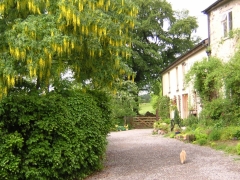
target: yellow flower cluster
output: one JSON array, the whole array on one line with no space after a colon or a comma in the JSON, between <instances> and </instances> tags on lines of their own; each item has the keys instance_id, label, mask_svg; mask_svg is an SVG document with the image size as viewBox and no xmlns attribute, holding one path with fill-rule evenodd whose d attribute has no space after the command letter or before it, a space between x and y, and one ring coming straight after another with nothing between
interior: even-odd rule
<instances>
[{"instance_id":1,"label":"yellow flower cluster","mask_svg":"<svg viewBox=\"0 0 240 180\"><path fill-rule=\"evenodd\" d=\"M38 12L36 13L40 14L40 10L39 7L36 6L32 0L28 0L28 6L29 10L30 10L35 13Z\"/></svg>"},{"instance_id":2,"label":"yellow flower cluster","mask_svg":"<svg viewBox=\"0 0 240 180\"><path fill-rule=\"evenodd\" d=\"M14 49L14 48L10 46L9 50L10 48L10 54L18 60L24 60L26 57L26 50L24 49L20 50L19 48Z\"/></svg>"},{"instance_id":3,"label":"yellow flower cluster","mask_svg":"<svg viewBox=\"0 0 240 180\"><path fill-rule=\"evenodd\" d=\"M113 0L60 0L59 6L60 14L58 21L64 20L68 23L66 24L59 23L58 29L64 33L68 31L69 26L74 26L75 35L78 34L79 38L73 41L65 37L62 38L61 42L53 42L50 49L44 48L43 50L44 54L37 52L34 53L40 54L35 63L28 53L33 50L31 47L16 47L13 45L9 45L9 49L11 56L15 58L19 61L24 61L27 65L30 78L34 78L38 75L41 79L43 76L45 80L50 78L51 72L52 57L56 53L60 58L64 55L69 55L73 52L79 52L79 59L88 58L94 58L103 56L104 48L106 47L111 55L110 59L113 66L119 73L121 75L128 73L123 69L121 69L119 55L128 59L131 54L122 49L120 52L118 47L131 46L131 39L127 39L128 28L134 28L134 22L128 19L124 22L120 22L116 19L112 18L112 23L116 23L116 27L119 26L118 30L111 34L111 27L107 27L107 25L101 22L103 14L100 14L98 20L97 17L94 21L90 20L89 23L86 23L86 14L92 15L97 8L105 11L112 10L110 11L120 10L116 13L123 13L133 17L138 13L136 8L132 8L126 7L124 0L116 2ZM35 13L41 14L39 3L44 2L47 6L51 5L49 0L7 0L7 3L3 1L0 2L0 13L7 9L15 4L17 7L18 11L29 10ZM102 49L94 49L93 47L83 48L83 36L95 37L102 45ZM25 26L22 31L24 32L35 41L37 38L37 31L29 29L29 27ZM15 78L9 75L4 78L8 88L15 85ZM80 73L80 66L76 63L73 68L76 70L77 77ZM92 66L91 62L86 61L86 67L90 67L94 72L97 68ZM49 33L53 39L57 34L54 29ZM106 61L100 61L100 65L106 65ZM6 87L1 87L3 92L7 92L7 89L3 89ZM116 74L113 79L119 77ZM112 86L112 81L109 85ZM130 73L128 77L130 78ZM60 69L58 69L59 73Z\"/></svg>"}]
</instances>

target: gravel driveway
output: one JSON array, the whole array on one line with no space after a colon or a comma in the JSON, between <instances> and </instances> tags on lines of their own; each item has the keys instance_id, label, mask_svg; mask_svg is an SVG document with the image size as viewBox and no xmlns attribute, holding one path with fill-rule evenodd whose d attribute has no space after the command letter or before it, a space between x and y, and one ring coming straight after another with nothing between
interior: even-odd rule
<instances>
[{"instance_id":1,"label":"gravel driveway","mask_svg":"<svg viewBox=\"0 0 240 180\"><path fill-rule=\"evenodd\" d=\"M165 138L159 135L152 135L152 129L144 129L142 130L133 130L118 132L113 132L109 135L108 140L109 141L105 165L105 169L87 178L87 180L240 180L240 156L233 156L227 155L222 152L211 149L211 148L185 143L175 139ZM187 160L185 164L180 164L179 154L183 148L186 150L187 156Z\"/></svg>"}]
</instances>

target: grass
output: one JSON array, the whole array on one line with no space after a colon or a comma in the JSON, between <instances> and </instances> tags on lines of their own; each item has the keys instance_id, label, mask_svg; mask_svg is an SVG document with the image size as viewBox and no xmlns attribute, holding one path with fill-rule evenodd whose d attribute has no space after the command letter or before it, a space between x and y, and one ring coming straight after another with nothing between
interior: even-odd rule
<instances>
[{"instance_id":1,"label":"grass","mask_svg":"<svg viewBox=\"0 0 240 180\"><path fill-rule=\"evenodd\" d=\"M229 154L237 154L237 152L236 147L239 142L238 140L229 140L225 141L214 141L214 146L211 147L217 150L221 150Z\"/></svg>"},{"instance_id":2,"label":"grass","mask_svg":"<svg viewBox=\"0 0 240 180\"><path fill-rule=\"evenodd\" d=\"M145 115L147 111L148 111L155 114L155 110L153 109L151 104L149 103L142 103L140 104L140 108L139 112L141 115Z\"/></svg>"}]
</instances>

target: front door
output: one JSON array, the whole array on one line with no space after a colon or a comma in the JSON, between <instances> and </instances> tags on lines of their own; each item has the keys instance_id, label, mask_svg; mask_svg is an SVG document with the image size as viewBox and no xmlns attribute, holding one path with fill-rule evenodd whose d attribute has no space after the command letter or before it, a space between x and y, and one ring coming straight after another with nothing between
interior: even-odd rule
<instances>
[{"instance_id":1,"label":"front door","mask_svg":"<svg viewBox=\"0 0 240 180\"><path fill-rule=\"evenodd\" d=\"M182 113L182 117L183 119L187 118L189 114L188 109L188 94L183 94L182 96L182 100L183 108L182 106L183 110Z\"/></svg>"}]
</instances>

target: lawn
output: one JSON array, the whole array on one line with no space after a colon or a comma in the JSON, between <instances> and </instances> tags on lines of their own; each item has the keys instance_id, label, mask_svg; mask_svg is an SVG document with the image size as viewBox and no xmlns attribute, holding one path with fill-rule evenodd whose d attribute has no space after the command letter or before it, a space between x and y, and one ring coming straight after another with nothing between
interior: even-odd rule
<instances>
[{"instance_id":1,"label":"lawn","mask_svg":"<svg viewBox=\"0 0 240 180\"><path fill-rule=\"evenodd\" d=\"M155 114L156 113L154 109L153 109L151 104L149 103L142 103L140 104L140 108L139 112L141 115L145 115L147 111L148 111Z\"/></svg>"}]
</instances>

